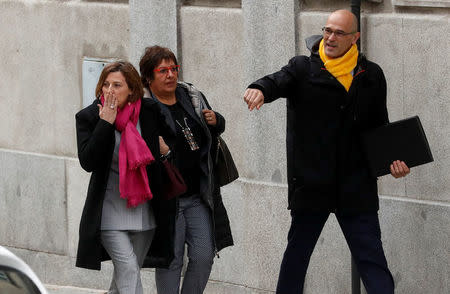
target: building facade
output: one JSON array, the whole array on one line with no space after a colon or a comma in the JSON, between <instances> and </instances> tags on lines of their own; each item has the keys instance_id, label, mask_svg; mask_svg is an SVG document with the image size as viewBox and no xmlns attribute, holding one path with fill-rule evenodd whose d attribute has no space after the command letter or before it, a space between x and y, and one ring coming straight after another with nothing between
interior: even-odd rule
<instances>
[{"instance_id":1,"label":"building facade","mask_svg":"<svg viewBox=\"0 0 450 294\"><path fill-rule=\"evenodd\" d=\"M295 54L307 54L304 40L307 36L320 33L328 15L333 10L350 7L350 1L333 0L163 0L98 1L76 0L0 0L0 59L2 63L0 74L0 163L0 245L8 247L30 264L45 283L107 289L113 266L105 262L101 272L79 269L74 267L80 216L86 193L89 175L81 169L77 157L74 114L83 106L83 61L90 59L108 60L112 58L128 59L136 65L146 46L157 44L169 47L176 53L182 67L182 78L203 91L212 105L227 118L227 129L224 135L236 161L241 177L223 189L223 198L228 210L236 245L221 252L213 267L206 293L268 294L274 292L290 219L287 208L287 186L285 144L286 107L283 99L250 113L241 98L247 85L259 77L278 70ZM391 121L416 115L420 117L435 159L433 163L414 168L409 176L398 181L387 175L379 179L382 237L388 261L395 280L397 294L450 293L450 85L449 20L450 0L362 0L361 14L362 52L384 69L388 85L388 110ZM313 253L306 281L305 293L350 293L350 254L335 217L331 216ZM142 270L146 293L155 293L153 270Z\"/></svg>"}]
</instances>

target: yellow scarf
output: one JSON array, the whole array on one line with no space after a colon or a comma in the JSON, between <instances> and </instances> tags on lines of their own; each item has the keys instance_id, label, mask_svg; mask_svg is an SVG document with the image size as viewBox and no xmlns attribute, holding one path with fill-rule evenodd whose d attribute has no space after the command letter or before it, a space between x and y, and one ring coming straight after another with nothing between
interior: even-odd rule
<instances>
[{"instance_id":1,"label":"yellow scarf","mask_svg":"<svg viewBox=\"0 0 450 294\"><path fill-rule=\"evenodd\" d=\"M358 52L356 44L353 44L346 54L341 57L337 58L328 58L324 51L323 38L320 43L319 52L320 57L323 62L325 67L345 88L348 92L351 85L353 79L352 70L354 70L357 64Z\"/></svg>"}]
</instances>

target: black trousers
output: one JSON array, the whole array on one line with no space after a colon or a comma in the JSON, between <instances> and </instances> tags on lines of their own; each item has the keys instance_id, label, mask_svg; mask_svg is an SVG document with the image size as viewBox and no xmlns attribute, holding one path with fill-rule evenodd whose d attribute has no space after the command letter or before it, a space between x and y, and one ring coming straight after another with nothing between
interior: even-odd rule
<instances>
[{"instance_id":1,"label":"black trousers","mask_svg":"<svg viewBox=\"0 0 450 294\"><path fill-rule=\"evenodd\" d=\"M381 241L381 235L379 221L377 212L355 215L336 215L338 221L357 266L360 275L368 294L390 294L394 293L394 282L391 274L388 268ZM282 261L276 294L298 294L303 293L304 282L311 255L325 223L329 216L329 212L319 213L291 212L292 217L292 221L288 236L288 244Z\"/></svg>"}]
</instances>

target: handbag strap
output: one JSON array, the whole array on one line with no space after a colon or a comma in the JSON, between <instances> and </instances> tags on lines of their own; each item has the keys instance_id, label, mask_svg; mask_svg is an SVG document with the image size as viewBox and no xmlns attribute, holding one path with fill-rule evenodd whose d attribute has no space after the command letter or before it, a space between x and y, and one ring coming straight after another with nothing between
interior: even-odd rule
<instances>
[{"instance_id":1,"label":"handbag strap","mask_svg":"<svg viewBox=\"0 0 450 294\"><path fill-rule=\"evenodd\" d=\"M191 98L191 102L193 106L196 113L203 122L204 118L202 114L202 110L205 109L209 109L207 106L206 102L204 100L202 93L194 86L190 83L179 81L178 80L178 85L179 85L188 91L189 95ZM218 135L217 138L217 146L216 157L215 155L216 161L215 159L216 163L217 161L220 145L220 138L219 140L220 135Z\"/></svg>"},{"instance_id":2,"label":"handbag strap","mask_svg":"<svg viewBox=\"0 0 450 294\"><path fill-rule=\"evenodd\" d=\"M185 82L179 81L178 84L179 85L188 91L191 101L192 104L196 113L200 119L203 119L202 110L206 108L207 109L208 109L207 105L204 100L203 96L199 90L191 84Z\"/></svg>"}]
</instances>

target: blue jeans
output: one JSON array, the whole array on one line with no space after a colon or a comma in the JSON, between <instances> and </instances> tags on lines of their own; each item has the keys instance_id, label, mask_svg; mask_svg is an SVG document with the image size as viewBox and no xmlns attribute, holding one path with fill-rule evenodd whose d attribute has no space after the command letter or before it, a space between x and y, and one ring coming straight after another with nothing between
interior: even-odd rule
<instances>
[{"instance_id":1,"label":"blue jeans","mask_svg":"<svg viewBox=\"0 0 450 294\"><path fill-rule=\"evenodd\" d=\"M381 234L378 217L378 213L366 213L355 215L336 215L338 221L357 266L360 275L368 294L390 294L394 293L394 282L391 274L388 268L381 241ZM329 216L329 212L319 213L292 212L292 221L288 236L288 244L282 261L276 294L296 294L303 293L304 282L310 258L324 225Z\"/></svg>"}]
</instances>

